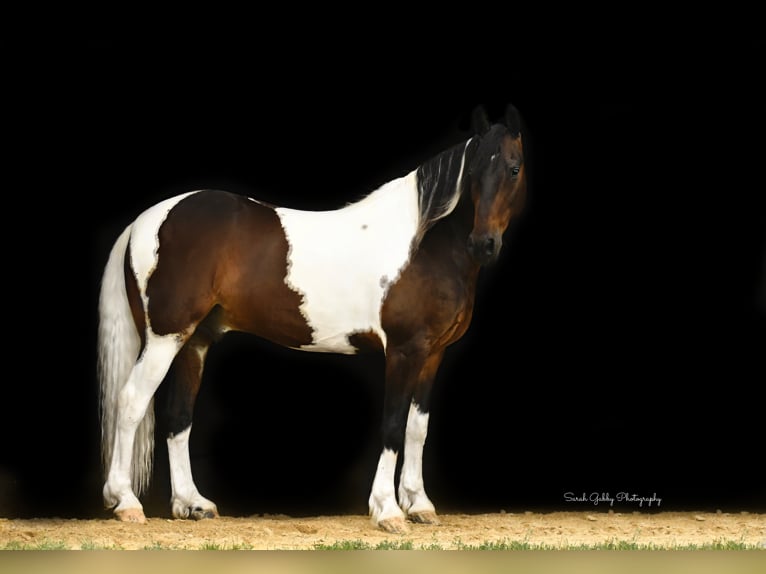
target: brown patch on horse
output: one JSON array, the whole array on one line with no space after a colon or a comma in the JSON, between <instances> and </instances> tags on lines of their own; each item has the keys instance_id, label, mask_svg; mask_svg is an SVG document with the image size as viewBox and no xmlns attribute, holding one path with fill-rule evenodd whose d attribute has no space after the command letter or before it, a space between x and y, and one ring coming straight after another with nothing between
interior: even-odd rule
<instances>
[{"instance_id":1,"label":"brown patch on horse","mask_svg":"<svg viewBox=\"0 0 766 574\"><path fill-rule=\"evenodd\" d=\"M348 342L358 350L363 352L374 351L382 351L383 347L383 344L378 334L371 330L370 331L356 332L348 336Z\"/></svg>"},{"instance_id":2,"label":"brown patch on horse","mask_svg":"<svg viewBox=\"0 0 766 574\"><path fill-rule=\"evenodd\" d=\"M128 242L127 248L124 257L124 272L127 297L132 316L140 338L142 350L144 346L146 334L145 335L146 325L144 308L136 278L132 271L130 242Z\"/></svg>"},{"instance_id":3,"label":"brown patch on horse","mask_svg":"<svg viewBox=\"0 0 766 574\"><path fill-rule=\"evenodd\" d=\"M467 251L460 240L460 246L450 251L451 257L438 257L442 247L432 239L441 231L436 226L424 240L414 258L391 287L382 308L382 325L388 336L387 347L418 345L432 349L442 349L461 338L471 323L475 284L479 268L469 260ZM461 273L452 272L452 266L466 269Z\"/></svg>"},{"instance_id":4,"label":"brown patch on horse","mask_svg":"<svg viewBox=\"0 0 766 574\"><path fill-rule=\"evenodd\" d=\"M148 282L149 320L153 330L159 335L180 333L198 325L216 306L220 307L216 319L221 328L250 332L286 346L297 347L312 343L312 331L300 311L301 296L285 284L289 246L279 219L273 209L238 195L217 191L202 191L185 198L171 210L159 230L158 265Z\"/></svg>"}]
</instances>

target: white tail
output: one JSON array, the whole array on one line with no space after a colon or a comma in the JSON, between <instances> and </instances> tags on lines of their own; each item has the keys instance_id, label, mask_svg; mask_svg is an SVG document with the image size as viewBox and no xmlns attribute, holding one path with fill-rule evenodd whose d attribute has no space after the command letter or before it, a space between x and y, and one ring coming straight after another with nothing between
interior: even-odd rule
<instances>
[{"instance_id":1,"label":"white tail","mask_svg":"<svg viewBox=\"0 0 766 574\"><path fill-rule=\"evenodd\" d=\"M133 320L127 298L124 276L124 261L132 226L128 226L119 237L112 248L102 279L99 303L98 354L98 375L100 387L101 445L102 462L105 476L108 474L113 451L117 418L117 402L119 394L137 360L140 349L140 337ZM131 469L132 487L137 497L149 486L152 470L154 442L154 409L152 400L136 432Z\"/></svg>"}]
</instances>

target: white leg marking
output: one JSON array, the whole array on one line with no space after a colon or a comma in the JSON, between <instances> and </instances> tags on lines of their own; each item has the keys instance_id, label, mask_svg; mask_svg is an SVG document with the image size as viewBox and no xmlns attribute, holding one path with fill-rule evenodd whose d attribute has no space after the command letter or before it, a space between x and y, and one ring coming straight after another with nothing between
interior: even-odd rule
<instances>
[{"instance_id":1,"label":"white leg marking","mask_svg":"<svg viewBox=\"0 0 766 574\"><path fill-rule=\"evenodd\" d=\"M429 415L419 411L414 402L410 407L407 423L405 439L404 457L399 486L399 503L404 512L411 515L418 515L426 513L435 514L435 508L425 493L422 472L422 456L424 445L426 440Z\"/></svg>"},{"instance_id":2,"label":"white leg marking","mask_svg":"<svg viewBox=\"0 0 766 574\"><path fill-rule=\"evenodd\" d=\"M177 338L172 336L160 337L151 334L147 339L146 346L142 355L133 368L126 383L118 394L116 428L114 445L111 464L104 490L104 499L108 505L115 506L114 511L119 516L127 511L136 511L136 516L142 515L142 507L132 489L131 482L131 463L136 430L144 416L155 392L162 381L172 361L182 344Z\"/></svg>"},{"instance_id":3,"label":"white leg marking","mask_svg":"<svg viewBox=\"0 0 766 574\"><path fill-rule=\"evenodd\" d=\"M177 518L212 518L218 516L217 508L214 503L200 495L193 480L189 452L189 439L191 430L191 426L185 430L167 439L172 491L171 502L173 516Z\"/></svg>"},{"instance_id":4,"label":"white leg marking","mask_svg":"<svg viewBox=\"0 0 766 574\"><path fill-rule=\"evenodd\" d=\"M389 449L384 449L380 457L369 500L369 510L372 522L377 525L386 520L395 519L404 520L404 514L397 504L395 495L394 476L398 454Z\"/></svg>"}]
</instances>

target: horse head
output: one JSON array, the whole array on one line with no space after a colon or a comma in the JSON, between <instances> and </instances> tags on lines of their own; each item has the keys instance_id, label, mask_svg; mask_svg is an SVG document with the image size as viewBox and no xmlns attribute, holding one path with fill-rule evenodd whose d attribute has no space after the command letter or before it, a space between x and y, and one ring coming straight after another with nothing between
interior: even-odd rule
<instances>
[{"instance_id":1,"label":"horse head","mask_svg":"<svg viewBox=\"0 0 766 574\"><path fill-rule=\"evenodd\" d=\"M520 117L516 109L509 105L506 111L505 124L490 125L484 108L477 108L472 118L478 142L468 167L470 194L474 207L473 227L468 239L468 250L475 261L481 265L496 261L502 246L502 237L512 218L519 213L523 206L526 192L526 187Z\"/></svg>"}]
</instances>

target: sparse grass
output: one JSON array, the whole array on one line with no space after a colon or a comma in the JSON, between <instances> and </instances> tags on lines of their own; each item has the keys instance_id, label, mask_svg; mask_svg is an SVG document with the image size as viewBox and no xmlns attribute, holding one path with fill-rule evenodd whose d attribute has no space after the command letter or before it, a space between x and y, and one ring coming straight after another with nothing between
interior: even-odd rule
<instances>
[{"instance_id":1,"label":"sparse grass","mask_svg":"<svg viewBox=\"0 0 766 574\"><path fill-rule=\"evenodd\" d=\"M439 544L440 543L435 542L434 543L423 545L419 548L420 550L433 551L440 551L445 549Z\"/></svg>"},{"instance_id":2,"label":"sparse grass","mask_svg":"<svg viewBox=\"0 0 766 574\"><path fill-rule=\"evenodd\" d=\"M375 550L413 550L414 546L412 541L404 541L400 542L390 541L383 541L374 547Z\"/></svg>"},{"instance_id":3,"label":"sparse grass","mask_svg":"<svg viewBox=\"0 0 766 574\"><path fill-rule=\"evenodd\" d=\"M246 543L242 543L234 544L230 546L222 545L212 542L206 542L198 549L203 550L212 550L216 551L227 550L253 550L254 547L251 545Z\"/></svg>"},{"instance_id":4,"label":"sparse grass","mask_svg":"<svg viewBox=\"0 0 766 574\"><path fill-rule=\"evenodd\" d=\"M575 550L580 551L601 551L605 550L622 551L678 550L682 551L707 550L763 550L762 546L734 541L717 541L712 543L675 545L670 547L651 543L640 543L632 541L608 541L596 544L582 544L565 546L516 540L488 541L476 545L466 544L458 540L454 544L454 549L466 551L557 551ZM335 551L352 550L428 550L435 551L446 550L443 546L437 543L433 543L417 547L410 541L393 542L385 541L374 545L358 540L351 541L341 541L330 544L319 543L314 545L314 550L331 550Z\"/></svg>"},{"instance_id":5,"label":"sparse grass","mask_svg":"<svg viewBox=\"0 0 766 574\"><path fill-rule=\"evenodd\" d=\"M171 545L172 546L163 546L162 543L156 541L151 544L143 547L143 550L171 550L176 548Z\"/></svg>"},{"instance_id":6,"label":"sparse grass","mask_svg":"<svg viewBox=\"0 0 766 574\"><path fill-rule=\"evenodd\" d=\"M484 542L478 545L471 545L465 544L458 540L455 544L458 550L481 551L498 551L521 550L529 550L538 549L536 545L530 544L527 540L517 541L511 541L507 540L499 541Z\"/></svg>"},{"instance_id":7,"label":"sparse grass","mask_svg":"<svg viewBox=\"0 0 766 574\"><path fill-rule=\"evenodd\" d=\"M360 540L353 540L351 541L341 541L329 544L318 543L314 545L314 550L328 550L335 551L339 550L343 551L352 550L413 550L414 548L412 541L383 541L374 546Z\"/></svg>"},{"instance_id":8,"label":"sparse grass","mask_svg":"<svg viewBox=\"0 0 766 574\"><path fill-rule=\"evenodd\" d=\"M317 550L346 551L367 550L371 549L370 545L360 540L351 540L347 541L339 541L332 544L319 543L315 543L313 547Z\"/></svg>"},{"instance_id":9,"label":"sparse grass","mask_svg":"<svg viewBox=\"0 0 766 574\"><path fill-rule=\"evenodd\" d=\"M652 543L640 543L633 541L615 540L594 544L557 545L541 543L532 543L526 540L507 540L487 541L476 545L464 543L458 540L451 546L457 550L468 551L591 551L649 551L653 550L702 551L716 550L725 551L764 550L763 546L756 544L749 544L743 541L721 540L710 543L697 544L659 545ZM312 549L328 551L390 550L415 550L438 551L446 549L437 542L417 546L411 541L383 541L374 545L358 539L354 540L337 541L331 544L315 543ZM37 543L30 544L13 541L0 545L0 551L18 551L65 550L70 547L63 541L45 540ZM247 543L239 543L231 545L223 545L210 541L202 544L197 550L215 550L220 551L243 550L253 550L253 546ZM79 547L83 550L123 550L119 545L102 545L89 541L83 541ZM143 548L145 550L178 550L177 546L155 542Z\"/></svg>"},{"instance_id":10,"label":"sparse grass","mask_svg":"<svg viewBox=\"0 0 766 574\"><path fill-rule=\"evenodd\" d=\"M0 546L0 550L65 550L69 547L62 541L55 541L43 540L43 541L33 544L20 543L15 541L6 543L4 546Z\"/></svg>"},{"instance_id":11,"label":"sparse grass","mask_svg":"<svg viewBox=\"0 0 766 574\"><path fill-rule=\"evenodd\" d=\"M99 544L94 542L90 540L86 540L81 542L80 550L120 550L124 549L121 546L113 544L111 545Z\"/></svg>"},{"instance_id":12,"label":"sparse grass","mask_svg":"<svg viewBox=\"0 0 766 574\"><path fill-rule=\"evenodd\" d=\"M764 550L761 546L740 541L716 541L711 543L697 544L680 544L671 546L622 540L613 540L595 544L589 544L557 545L541 543L531 543L527 541L504 541L487 542L477 545L470 545L457 541L456 546L458 550L476 551L481 550L519 551L528 550L538 551L543 550L548 551L555 550L600 551L604 550L629 551L657 551L672 550L677 551L714 550Z\"/></svg>"}]
</instances>

